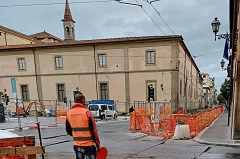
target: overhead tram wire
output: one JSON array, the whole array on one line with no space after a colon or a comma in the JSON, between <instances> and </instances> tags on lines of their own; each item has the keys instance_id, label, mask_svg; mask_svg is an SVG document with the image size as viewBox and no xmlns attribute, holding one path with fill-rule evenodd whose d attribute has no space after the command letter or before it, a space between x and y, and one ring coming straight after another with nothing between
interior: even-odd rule
<instances>
[{"instance_id":1,"label":"overhead tram wire","mask_svg":"<svg viewBox=\"0 0 240 159\"><path fill-rule=\"evenodd\" d=\"M158 15L169 29L175 36L175 33L174 32L163 18L160 13L152 4L154 2L159 1L161 0L152 0L154 1L142 0L145 2L151 5L152 8L156 11ZM194 55L190 52L189 52L192 57L195 58L203 56L206 56L211 54L215 54L220 52L223 51L222 49L221 51L217 51L213 52L200 55ZM179 48L172 42L173 45L183 54ZM162 31L164 35L166 35L162 30L160 31ZM138 3L136 0L135 1Z\"/></svg>"},{"instance_id":2,"label":"overhead tram wire","mask_svg":"<svg viewBox=\"0 0 240 159\"><path fill-rule=\"evenodd\" d=\"M201 57L201 56L205 56L218 53L223 51L224 50L220 50L218 51L212 52L199 55L193 55L194 58Z\"/></svg>"},{"instance_id":3,"label":"overhead tram wire","mask_svg":"<svg viewBox=\"0 0 240 159\"><path fill-rule=\"evenodd\" d=\"M169 29L174 35L175 35L174 31L173 31L164 19L161 15L159 11L154 7L152 3L157 1L161 1L159 0L152 0L154 1L142 0L147 3L155 10L158 15ZM191 56L194 58L195 58L208 55L211 54L219 53L219 52L223 51L222 49L221 51L211 52L213 53L208 53L200 55L193 55L190 51Z\"/></svg>"},{"instance_id":4,"label":"overhead tram wire","mask_svg":"<svg viewBox=\"0 0 240 159\"><path fill-rule=\"evenodd\" d=\"M15 7L21 7L36 6L40 6L55 5L65 5L65 3L60 3L60 2L58 3L51 3L35 4L24 4L8 5L4 6L0 5L0 8L4 8ZM96 1L98 0L93 0L91 1L74 2L69 2L69 4L82 4L86 3L84 4L89 3L102 3L111 2L115 2L115 0L102 0Z\"/></svg>"},{"instance_id":5,"label":"overhead tram wire","mask_svg":"<svg viewBox=\"0 0 240 159\"><path fill-rule=\"evenodd\" d=\"M153 9L157 12L158 15L169 29L173 34L174 35L176 35L174 32L163 18L160 13L152 4L154 2L159 1L161 0L152 0L154 1L142 0L145 2L149 3ZM183 56L185 54L182 52L181 51L173 42L172 43L175 47L177 49L181 52L179 53L182 53ZM165 36L167 35L161 30ZM190 52L189 52L191 56L192 56Z\"/></svg>"},{"instance_id":6,"label":"overhead tram wire","mask_svg":"<svg viewBox=\"0 0 240 159\"><path fill-rule=\"evenodd\" d=\"M134 0L138 3L137 4L133 4L125 2L123 2L120 0L101 0L97 1L90 1L74 2L69 2L69 4L73 4L86 3L99 3L114 2L118 2L122 4L124 4L135 5L141 7L145 13L150 19L158 28L165 36L167 36L164 32L150 16L142 6L142 4L141 6L137 0ZM36 6L53 5L55 5L66 4L64 3L46 3L44 4L26 4L16 5L0 6L1 7L19 7ZM148 0L142 0L150 4L155 11L156 11L158 15L163 21L172 33L175 35L175 33L173 31L166 22L160 14L159 10L158 12L157 10L152 4L152 2L160 1L158 0L154 0L149 2ZM194 58L201 56L204 56L208 54L202 54L204 55L199 55L195 56L193 55ZM178 49L175 45L174 43L174 46ZM161 58L165 58L163 57L158 57ZM139 57L141 56L137 56L135 57ZM182 53L180 50L179 51ZM211 54L213 53L208 53ZM78 56L80 55L75 55ZM74 54L73 56L75 56ZM168 58L167 56L166 58Z\"/></svg>"},{"instance_id":7,"label":"overhead tram wire","mask_svg":"<svg viewBox=\"0 0 240 159\"><path fill-rule=\"evenodd\" d=\"M136 6L142 7L142 5L138 4L131 3L122 1L123 0L114 0L117 2L121 4L131 5Z\"/></svg>"},{"instance_id":8,"label":"overhead tram wire","mask_svg":"<svg viewBox=\"0 0 240 159\"><path fill-rule=\"evenodd\" d=\"M161 29L161 31L166 37L166 34L164 32L158 25L151 17L142 6L142 4L141 6L137 0L135 0L136 2L145 13L150 19L157 27L160 31Z\"/></svg>"},{"instance_id":9,"label":"overhead tram wire","mask_svg":"<svg viewBox=\"0 0 240 159\"><path fill-rule=\"evenodd\" d=\"M93 1L73 2L69 2L69 4L85 3L92 3L107 2L117 2L123 4L133 5L141 7L142 9L148 16L151 20L158 28L160 30L161 30L164 35L167 36L164 32L151 17L146 11L143 7L143 6L139 4L137 0L134 0L138 3L137 4L127 3L128 2L123 2L120 0L103 0L99 1ZM0 6L0 8L3 7L17 7L32 6L54 5L64 4L66 3L49 3L45 4L32 4L14 5L4 6ZM154 1L150 1L150 5L158 12L159 16L161 14L154 8L156 7L153 7L151 3L156 1L160 1L158 0L152 0ZM174 33L164 20L163 17L162 19L169 28L173 33L175 35ZM182 53L179 48L176 47L174 43L173 45Z\"/></svg>"},{"instance_id":10,"label":"overhead tram wire","mask_svg":"<svg viewBox=\"0 0 240 159\"><path fill-rule=\"evenodd\" d=\"M160 31L161 29L161 32L165 35L163 36L167 36L165 33L158 25L151 17L141 5L141 8L150 19L157 27ZM180 54L181 52L183 56L185 54L172 42L171 42L178 51L179 49ZM138 5L140 5L138 1L136 0L135 0ZM174 35L175 35L175 34L174 33ZM190 53L190 55L191 55L191 54Z\"/></svg>"},{"instance_id":11,"label":"overhead tram wire","mask_svg":"<svg viewBox=\"0 0 240 159\"><path fill-rule=\"evenodd\" d=\"M152 8L156 11L158 15L169 29L175 36L175 33L174 32L163 18L160 13L152 4L154 2L158 1L160 0L150 1L150 2L147 0L148 1L144 0L142 0L150 4Z\"/></svg>"},{"instance_id":12,"label":"overhead tram wire","mask_svg":"<svg viewBox=\"0 0 240 159\"><path fill-rule=\"evenodd\" d=\"M157 24L150 16L142 6L141 7L142 9L145 13L154 23L162 32L165 36L167 35L163 32L163 31ZM172 41L172 43L175 47L177 50L180 50L178 51L184 55L184 53L179 49L181 48L178 48ZM151 2L150 4L155 10L156 11L159 13L157 14L161 17L159 12L156 10L156 8L151 5ZM170 29L173 33L175 35L171 28L169 27L170 26L165 23ZM189 52L189 53L193 60L194 55L193 57L191 54L191 52ZM138 1L136 0L135 0L137 4L138 3L140 5ZM164 19L163 21L165 22Z\"/></svg>"}]
</instances>

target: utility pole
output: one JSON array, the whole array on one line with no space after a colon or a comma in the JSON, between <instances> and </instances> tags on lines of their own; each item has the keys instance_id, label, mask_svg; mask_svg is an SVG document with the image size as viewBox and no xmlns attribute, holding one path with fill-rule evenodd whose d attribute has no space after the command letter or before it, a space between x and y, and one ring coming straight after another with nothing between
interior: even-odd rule
<instances>
[{"instance_id":1,"label":"utility pole","mask_svg":"<svg viewBox=\"0 0 240 159\"><path fill-rule=\"evenodd\" d=\"M187 112L187 76L186 61L186 53L185 53L184 68L184 81L185 79L184 84L185 82L184 89L185 102L184 106L184 114L188 113Z\"/></svg>"}]
</instances>

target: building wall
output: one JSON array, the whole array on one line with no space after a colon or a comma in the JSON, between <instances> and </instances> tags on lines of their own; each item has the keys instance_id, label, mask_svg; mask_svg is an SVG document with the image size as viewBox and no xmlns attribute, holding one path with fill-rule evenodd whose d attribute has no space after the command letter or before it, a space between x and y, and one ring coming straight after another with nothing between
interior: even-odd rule
<instances>
[{"instance_id":1,"label":"building wall","mask_svg":"<svg viewBox=\"0 0 240 159\"><path fill-rule=\"evenodd\" d=\"M181 47L180 46L179 61L180 61L179 66L179 103L180 107L184 107L186 104L187 102L187 108L190 109L197 109L201 107L199 100L201 101L201 96L197 96L202 92L201 84L199 82L199 73L198 68L195 67L192 62L189 56L185 55L185 50Z\"/></svg>"},{"instance_id":2,"label":"building wall","mask_svg":"<svg viewBox=\"0 0 240 159\"><path fill-rule=\"evenodd\" d=\"M51 38L45 38L40 40L39 38L39 40L46 43L53 42L57 42L59 41Z\"/></svg>"},{"instance_id":3,"label":"building wall","mask_svg":"<svg viewBox=\"0 0 240 159\"><path fill-rule=\"evenodd\" d=\"M1 33L0 38L0 46L3 45L13 45L26 44L30 44L33 42L31 41L21 37L17 36L14 35L9 33L5 33L4 31L0 30Z\"/></svg>"},{"instance_id":4,"label":"building wall","mask_svg":"<svg viewBox=\"0 0 240 159\"><path fill-rule=\"evenodd\" d=\"M16 79L16 88L18 100L19 104L20 102L19 106L22 107L21 101L22 103L21 85L28 85L29 95L30 99L33 100L38 100L37 90L36 83L36 78L34 76L30 76L14 77L14 76L12 77ZM10 99L10 102L8 106L11 111L15 111L16 106L15 105L12 90L10 77L3 77L5 78L1 78L1 92L4 92L4 88L6 90L6 94L8 94ZM25 102L24 103L26 107L29 103L29 101L27 101Z\"/></svg>"},{"instance_id":5,"label":"building wall","mask_svg":"<svg viewBox=\"0 0 240 159\"><path fill-rule=\"evenodd\" d=\"M239 31L235 34L237 34L237 40L236 53L236 57L234 63L235 63L234 68L234 73L233 75L235 79L234 86L234 96L232 112L232 129L233 134L232 134L234 139L239 140L240 136L240 100L240 93L239 95L240 89L240 68L239 70L240 66L240 44L239 46L240 36ZM236 29L240 30L239 29L240 25L240 20L239 9L240 5L238 1L238 4L239 6L235 8L238 8L238 15L236 15L237 17L237 24Z\"/></svg>"},{"instance_id":6,"label":"building wall","mask_svg":"<svg viewBox=\"0 0 240 159\"><path fill-rule=\"evenodd\" d=\"M207 73L203 73L201 74L203 78L203 83L209 86L208 99L209 104L215 104L216 100L217 102L216 96L215 83L215 79L210 77Z\"/></svg>"},{"instance_id":7,"label":"building wall","mask_svg":"<svg viewBox=\"0 0 240 159\"><path fill-rule=\"evenodd\" d=\"M179 60L179 101L180 103L184 103L185 101L185 78L186 80L185 75L186 63L187 55L185 54L183 49L181 48L180 47Z\"/></svg>"},{"instance_id":8,"label":"building wall","mask_svg":"<svg viewBox=\"0 0 240 159\"><path fill-rule=\"evenodd\" d=\"M17 86L21 83L25 83L29 85L29 93L32 100L36 99L43 100L53 100L57 99L57 84L64 84L65 92L74 92L78 86L80 91L84 93L87 101L95 99L100 99L100 83L104 82L108 84L109 99L115 100L117 102L126 103L117 110L123 112L127 110L131 103L136 100L147 101L147 84L153 84L155 89L155 101L162 102L173 102L173 111L177 111L180 107L178 102L185 102L184 97L184 82L187 78L187 88L191 88L187 93L188 98L187 102L198 102L198 98L193 95L194 90L198 90L196 79L198 72L197 68L193 64L189 57L184 55L186 52L178 42L164 41L145 41L143 42L111 43L107 44L76 46L71 46L47 48L35 49L25 49L21 51L1 51L0 55L1 89L2 93L5 87L11 98L11 91L10 78L13 77L17 78ZM146 63L146 50L154 50L156 54L155 63L153 66ZM26 71L18 71L17 58L24 57L26 62ZM107 58L107 67L100 67L98 61L98 54L106 54ZM61 56L63 60L63 69L55 69L55 56ZM61 101L59 105L65 105ZM180 95L180 85L182 90ZM18 93L20 97L20 88ZM187 107L191 108L192 104ZM179 80L182 80L181 85Z\"/></svg>"},{"instance_id":9,"label":"building wall","mask_svg":"<svg viewBox=\"0 0 240 159\"><path fill-rule=\"evenodd\" d=\"M5 52L1 53L1 60L0 64L1 70L1 76L21 76L34 75L35 73L35 68L31 66L34 66L34 60L33 55L31 50L25 50L23 51L13 51ZM19 70L18 63L18 58L24 58L26 62L26 70Z\"/></svg>"},{"instance_id":10,"label":"building wall","mask_svg":"<svg viewBox=\"0 0 240 159\"><path fill-rule=\"evenodd\" d=\"M77 47L73 47L71 48L61 48L55 49L57 48L51 49L46 49L36 50L36 54L38 54L40 63L39 64L40 73L45 75L52 74L60 74L85 73L90 73L94 72L94 58L93 49L88 47L86 48ZM63 68L61 69L56 69L55 66L55 57L57 56L62 56L63 62Z\"/></svg>"}]
</instances>

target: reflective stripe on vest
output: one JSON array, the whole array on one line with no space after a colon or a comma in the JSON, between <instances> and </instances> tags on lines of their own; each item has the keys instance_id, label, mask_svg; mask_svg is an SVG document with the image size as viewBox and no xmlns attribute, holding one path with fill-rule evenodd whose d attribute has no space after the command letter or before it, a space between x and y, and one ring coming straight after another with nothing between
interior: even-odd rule
<instances>
[{"instance_id":1,"label":"reflective stripe on vest","mask_svg":"<svg viewBox=\"0 0 240 159\"><path fill-rule=\"evenodd\" d=\"M84 108L74 108L70 110L69 111L67 114L67 118L72 128L72 132L74 143L74 145L81 146L92 146L94 143L90 130L89 125L89 120L86 114L88 110Z\"/></svg>"},{"instance_id":2,"label":"reflective stripe on vest","mask_svg":"<svg viewBox=\"0 0 240 159\"><path fill-rule=\"evenodd\" d=\"M89 131L90 130L89 127L84 127L80 128L72 128L72 131Z\"/></svg>"},{"instance_id":3,"label":"reflective stripe on vest","mask_svg":"<svg viewBox=\"0 0 240 159\"><path fill-rule=\"evenodd\" d=\"M92 137L73 137L73 140L76 141L84 141L93 140Z\"/></svg>"}]
</instances>

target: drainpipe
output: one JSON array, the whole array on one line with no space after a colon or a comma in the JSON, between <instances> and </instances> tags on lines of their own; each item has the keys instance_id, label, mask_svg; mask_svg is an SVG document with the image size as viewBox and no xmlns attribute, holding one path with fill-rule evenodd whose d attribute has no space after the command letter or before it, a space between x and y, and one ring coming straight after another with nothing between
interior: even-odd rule
<instances>
[{"instance_id":1,"label":"drainpipe","mask_svg":"<svg viewBox=\"0 0 240 159\"><path fill-rule=\"evenodd\" d=\"M7 42L6 32L4 32L5 40L5 44L8 45Z\"/></svg>"},{"instance_id":2,"label":"drainpipe","mask_svg":"<svg viewBox=\"0 0 240 159\"><path fill-rule=\"evenodd\" d=\"M38 79L37 81L38 77L37 72L36 57L35 50L31 50L33 51L34 61L35 74L36 80L37 91L38 99L40 102L39 96L39 92Z\"/></svg>"},{"instance_id":3,"label":"drainpipe","mask_svg":"<svg viewBox=\"0 0 240 159\"><path fill-rule=\"evenodd\" d=\"M94 69L95 79L96 91L97 101L99 99L98 96L98 83L97 70L96 56L96 52L95 45L93 45L94 53Z\"/></svg>"},{"instance_id":4,"label":"drainpipe","mask_svg":"<svg viewBox=\"0 0 240 159\"><path fill-rule=\"evenodd\" d=\"M185 99L184 110L184 114L188 113L187 112L187 79L186 66L186 52L185 55L184 68L184 89Z\"/></svg>"}]
</instances>

